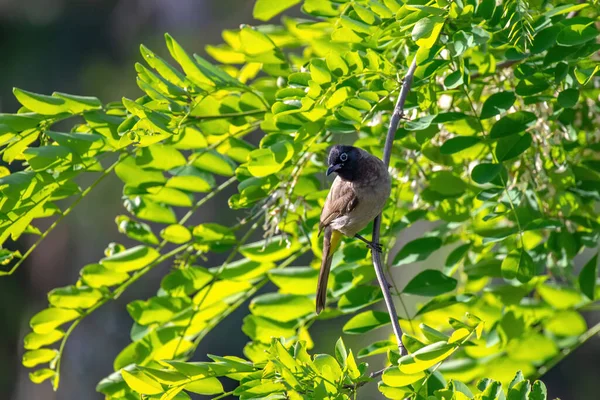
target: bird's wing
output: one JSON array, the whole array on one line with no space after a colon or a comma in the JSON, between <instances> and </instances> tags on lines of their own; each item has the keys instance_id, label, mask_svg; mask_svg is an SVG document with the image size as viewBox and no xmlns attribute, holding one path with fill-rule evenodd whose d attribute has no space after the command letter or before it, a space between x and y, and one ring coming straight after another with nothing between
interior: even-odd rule
<instances>
[{"instance_id":1,"label":"bird's wing","mask_svg":"<svg viewBox=\"0 0 600 400\"><path fill-rule=\"evenodd\" d=\"M358 204L358 199L352 185L348 182L343 180L338 177L333 183L322 210L319 227L319 233L335 219L351 212Z\"/></svg>"}]
</instances>

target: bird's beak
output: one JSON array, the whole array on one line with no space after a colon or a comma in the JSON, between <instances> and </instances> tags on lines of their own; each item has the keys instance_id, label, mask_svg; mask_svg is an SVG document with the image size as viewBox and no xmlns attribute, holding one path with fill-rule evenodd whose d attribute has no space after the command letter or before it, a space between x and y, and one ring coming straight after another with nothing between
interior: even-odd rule
<instances>
[{"instance_id":1,"label":"bird's beak","mask_svg":"<svg viewBox=\"0 0 600 400\"><path fill-rule=\"evenodd\" d=\"M342 168L342 164L340 164L330 165L326 172L327 177L328 176L332 173L337 171Z\"/></svg>"}]
</instances>

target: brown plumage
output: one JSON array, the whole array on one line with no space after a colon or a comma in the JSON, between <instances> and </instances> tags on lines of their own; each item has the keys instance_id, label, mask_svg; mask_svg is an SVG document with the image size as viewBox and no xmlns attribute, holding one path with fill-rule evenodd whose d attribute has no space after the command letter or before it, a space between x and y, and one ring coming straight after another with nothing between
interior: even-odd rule
<instances>
[{"instance_id":1,"label":"brown plumage","mask_svg":"<svg viewBox=\"0 0 600 400\"><path fill-rule=\"evenodd\" d=\"M381 212L390 194L391 188L391 180L386 166L380 159L361 149L350 146L334 146L329 153L327 175L335 171L338 175L332 185L322 210L319 227L319 234L324 230L323 255L317 288L316 305L316 312L320 313L326 306L327 283L333 255L343 235L350 237L357 237L365 242L365 239L356 235L364 228ZM373 243L367 242L373 249Z\"/></svg>"}]
</instances>

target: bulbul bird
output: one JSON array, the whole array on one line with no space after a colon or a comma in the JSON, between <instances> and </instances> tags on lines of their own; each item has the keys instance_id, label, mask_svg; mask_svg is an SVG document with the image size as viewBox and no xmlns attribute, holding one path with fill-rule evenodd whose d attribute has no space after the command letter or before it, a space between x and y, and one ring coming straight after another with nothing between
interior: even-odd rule
<instances>
[{"instance_id":1,"label":"bulbul bird","mask_svg":"<svg viewBox=\"0 0 600 400\"><path fill-rule=\"evenodd\" d=\"M381 251L380 245L367 240L358 233L368 225L383 209L391 191L391 181L387 167L381 160L362 149L352 146L336 145L330 151L328 159L328 168L326 174L338 173L327 196L320 218L319 236L324 229L323 255L317 287L316 302L316 313L318 314L326 307L327 285L333 255L340 243L342 235L359 239L367 244L371 251Z\"/></svg>"}]
</instances>

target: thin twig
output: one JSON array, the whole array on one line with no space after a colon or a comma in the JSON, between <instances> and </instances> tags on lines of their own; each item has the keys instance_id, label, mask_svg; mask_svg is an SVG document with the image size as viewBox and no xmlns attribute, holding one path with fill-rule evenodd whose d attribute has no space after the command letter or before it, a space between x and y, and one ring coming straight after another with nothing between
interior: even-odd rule
<instances>
[{"instance_id":1,"label":"thin twig","mask_svg":"<svg viewBox=\"0 0 600 400\"><path fill-rule=\"evenodd\" d=\"M392 115L385 143L383 158L384 163L389 167L395 134L401 119L404 115L404 105L409 91L417 65L415 56L405 76L399 96ZM381 288L388 311L392 325L397 341L399 351L401 356L406 355L406 350L402 342L402 331L400 327L395 307L384 272L381 258L379 252L375 251L371 254L378 282ZM381 214L374 219L372 239L373 243L379 243L381 220Z\"/></svg>"}]
</instances>

